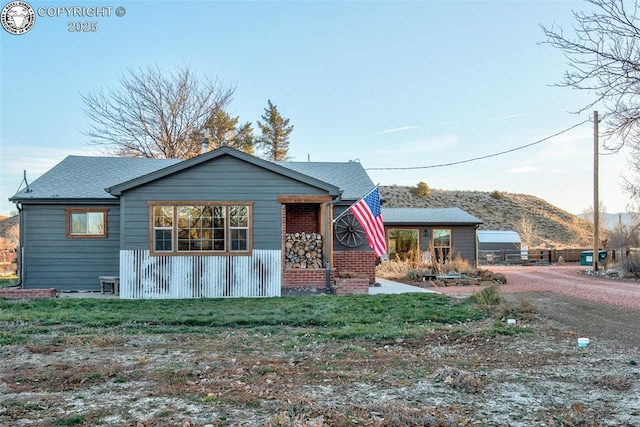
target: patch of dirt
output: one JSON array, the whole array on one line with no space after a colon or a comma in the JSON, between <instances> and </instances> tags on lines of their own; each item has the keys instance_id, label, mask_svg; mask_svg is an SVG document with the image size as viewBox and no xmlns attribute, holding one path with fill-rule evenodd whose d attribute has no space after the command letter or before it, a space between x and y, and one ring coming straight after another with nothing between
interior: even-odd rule
<instances>
[{"instance_id":1,"label":"patch of dirt","mask_svg":"<svg viewBox=\"0 0 640 427\"><path fill-rule=\"evenodd\" d=\"M510 292L503 295L513 303L508 312L517 322L510 327L499 313L494 319L444 327L417 337L383 342L318 340L311 329L280 327L237 329L216 328L192 334L169 334L149 328L141 334L116 328L79 336L67 336L58 328L24 345L5 345L0 348L0 425L23 426L81 425L126 426L353 426L639 426L640 363L639 309L597 301L598 293L592 290L593 300L536 288L530 280L528 292ZM522 272L539 278L539 283L549 283L551 270ZM520 286L513 270L504 272L511 287ZM578 337L591 338L587 348L577 347Z\"/></svg>"},{"instance_id":2,"label":"patch of dirt","mask_svg":"<svg viewBox=\"0 0 640 427\"><path fill-rule=\"evenodd\" d=\"M640 282L626 279L617 279L604 275L592 275L588 267L572 264L559 266L492 266L490 270L506 277L507 283L499 286L500 292L512 303L526 301L534 305L541 316L547 320L586 336L593 336L616 340L627 345L636 346L640 344L640 303ZM467 296L479 291L482 287L468 287L459 287L437 288L438 291L448 295Z\"/></svg>"}]
</instances>

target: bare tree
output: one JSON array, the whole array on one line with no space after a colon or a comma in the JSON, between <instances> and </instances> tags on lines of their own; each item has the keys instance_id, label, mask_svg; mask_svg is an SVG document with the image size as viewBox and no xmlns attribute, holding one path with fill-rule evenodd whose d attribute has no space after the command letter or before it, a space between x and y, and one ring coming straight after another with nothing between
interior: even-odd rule
<instances>
[{"instance_id":1,"label":"bare tree","mask_svg":"<svg viewBox=\"0 0 640 427\"><path fill-rule=\"evenodd\" d=\"M638 125L640 121L640 48L640 28L636 16L639 7L636 0L632 6L628 0L584 0L595 9L589 12L574 11L573 16L576 21L571 34L565 35L563 28L554 26L541 28L547 38L546 43L562 51L567 59L568 69L558 86L569 87L588 91L594 95L594 99L578 111L583 112L591 109L598 104L604 105L606 109L603 120L607 126L604 132L611 137L618 137L615 143L607 148L616 150L626 143L637 143L640 132Z\"/></svg>"},{"instance_id":2,"label":"bare tree","mask_svg":"<svg viewBox=\"0 0 640 427\"><path fill-rule=\"evenodd\" d=\"M573 17L575 21L571 32L565 33L563 28L553 25L549 27L541 26L547 40L543 43L549 44L563 52L567 60L568 69L558 86L583 90L593 95L592 100L576 112L584 112L597 106L605 108L601 116L604 148L616 153L624 146L630 147L632 159L630 163L631 170L640 173L640 23L638 19L639 7L637 0L586 0L588 11L573 11ZM623 177L623 189L631 195L633 200L640 201L640 179Z\"/></svg>"},{"instance_id":3,"label":"bare tree","mask_svg":"<svg viewBox=\"0 0 640 427\"><path fill-rule=\"evenodd\" d=\"M622 219L620 216L617 223L611 233L611 237L610 246L614 248L636 248L640 247L640 218L633 214L631 221L627 224L623 223Z\"/></svg>"},{"instance_id":4,"label":"bare tree","mask_svg":"<svg viewBox=\"0 0 640 427\"><path fill-rule=\"evenodd\" d=\"M91 143L101 147L107 153L123 156L158 158L190 158L200 153L200 141L204 125L213 113L224 110L231 101L235 88L227 86L217 79L200 78L187 67L178 68L169 74L165 74L157 66L136 70L128 69L126 74L121 78L119 87L80 96L85 105L85 111L92 122L90 129L85 134L92 138Z\"/></svg>"},{"instance_id":5,"label":"bare tree","mask_svg":"<svg viewBox=\"0 0 640 427\"><path fill-rule=\"evenodd\" d=\"M519 219L515 225L514 230L520 235L521 243L522 247L530 247L535 245L537 236L537 228L535 222L532 217L528 215L524 215Z\"/></svg>"},{"instance_id":6,"label":"bare tree","mask_svg":"<svg viewBox=\"0 0 640 427\"><path fill-rule=\"evenodd\" d=\"M598 201L598 214L599 226L602 228L607 228L607 209L602 200ZM594 211L593 204L587 208L583 210L583 218L593 224L594 224Z\"/></svg>"}]
</instances>

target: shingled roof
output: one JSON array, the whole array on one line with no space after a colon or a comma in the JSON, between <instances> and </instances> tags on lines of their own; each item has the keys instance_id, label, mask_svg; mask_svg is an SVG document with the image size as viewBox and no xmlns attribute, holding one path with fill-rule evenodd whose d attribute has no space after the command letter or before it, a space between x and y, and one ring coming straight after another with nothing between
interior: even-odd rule
<instances>
[{"instance_id":1,"label":"shingled roof","mask_svg":"<svg viewBox=\"0 0 640 427\"><path fill-rule=\"evenodd\" d=\"M414 225L427 224L450 225L475 224L482 224L483 221L461 209L456 207L449 208L382 208L381 211L385 225Z\"/></svg>"},{"instance_id":2,"label":"shingled roof","mask_svg":"<svg viewBox=\"0 0 640 427\"><path fill-rule=\"evenodd\" d=\"M373 189L374 185L369 176L359 162L350 161L348 162L277 162L277 164L334 185L343 189L342 200L357 200L363 197Z\"/></svg>"},{"instance_id":3,"label":"shingled roof","mask_svg":"<svg viewBox=\"0 0 640 427\"><path fill-rule=\"evenodd\" d=\"M179 159L161 159L106 157L68 156L29 185L29 189L25 188L14 195L10 200L15 201L23 201L31 199L117 199L104 189L119 183L142 176L179 162Z\"/></svg>"},{"instance_id":4,"label":"shingled roof","mask_svg":"<svg viewBox=\"0 0 640 427\"><path fill-rule=\"evenodd\" d=\"M163 175L163 170L169 173L176 168L194 163L196 158L187 160L175 159L160 159L109 157L69 156L29 185L29 191L25 188L15 194L10 200L20 202L32 200L70 200L74 199L116 201L116 197L108 192L109 188L121 188L138 181L143 183L148 179ZM338 188L343 191L342 198L346 200L357 200L373 188L372 181L358 162L268 162L261 159L253 158L266 167L282 171L290 170L293 177L307 177ZM218 150L226 153L231 152L240 153L226 147ZM214 156L213 151L197 157ZM253 157L241 152L240 157L247 158Z\"/></svg>"}]
</instances>

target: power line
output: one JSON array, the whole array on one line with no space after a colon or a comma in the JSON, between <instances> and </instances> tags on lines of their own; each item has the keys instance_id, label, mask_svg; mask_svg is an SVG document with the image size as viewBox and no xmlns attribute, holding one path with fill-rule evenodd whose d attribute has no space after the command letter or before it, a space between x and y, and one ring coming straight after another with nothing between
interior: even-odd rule
<instances>
[{"instance_id":1,"label":"power line","mask_svg":"<svg viewBox=\"0 0 640 427\"><path fill-rule=\"evenodd\" d=\"M511 149L504 151L488 155L473 158L465 160L448 163L425 166L403 167L382 167L364 168L367 170L404 170L423 169L443 167L466 163L484 159L494 157L512 152L526 148L543 142L565 133L592 120L589 118L580 123L574 125L556 133L531 143Z\"/></svg>"}]
</instances>

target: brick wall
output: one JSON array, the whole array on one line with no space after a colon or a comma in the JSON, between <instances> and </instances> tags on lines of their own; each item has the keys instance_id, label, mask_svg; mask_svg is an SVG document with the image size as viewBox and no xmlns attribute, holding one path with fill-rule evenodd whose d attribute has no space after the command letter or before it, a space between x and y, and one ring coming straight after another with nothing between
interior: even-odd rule
<instances>
[{"instance_id":1,"label":"brick wall","mask_svg":"<svg viewBox=\"0 0 640 427\"><path fill-rule=\"evenodd\" d=\"M318 204L307 204L301 203L299 204L286 204L286 223L285 227L286 233L298 233L302 232L311 233L315 233L319 232L318 209Z\"/></svg>"},{"instance_id":2,"label":"brick wall","mask_svg":"<svg viewBox=\"0 0 640 427\"><path fill-rule=\"evenodd\" d=\"M31 298L55 298L57 295L55 288L43 289L31 289L9 288L0 289L0 298L16 299Z\"/></svg>"},{"instance_id":3,"label":"brick wall","mask_svg":"<svg viewBox=\"0 0 640 427\"><path fill-rule=\"evenodd\" d=\"M375 256L373 252L367 251L343 251L339 252L334 252L333 259L333 265L337 272L345 272L365 275L369 279L369 283L371 284L375 283Z\"/></svg>"},{"instance_id":4,"label":"brick wall","mask_svg":"<svg viewBox=\"0 0 640 427\"><path fill-rule=\"evenodd\" d=\"M297 268L293 269L284 269L283 272L282 288L296 288L308 286L318 287L322 287L326 286L326 269L300 269ZM335 269L330 269L330 283L333 283L335 275Z\"/></svg>"},{"instance_id":5,"label":"brick wall","mask_svg":"<svg viewBox=\"0 0 640 427\"><path fill-rule=\"evenodd\" d=\"M343 251L333 253L333 267L330 271L330 283L336 294L368 294L368 285L375 282L375 255L370 251ZM319 232L318 204L287 204L282 206L283 243L286 233L307 232ZM326 286L326 269L290 269L284 268L282 275L282 282L283 294L295 290L302 291L306 289L316 289L323 293ZM340 286L335 288L337 272L347 272L366 276L367 279L341 282ZM283 249L283 266L284 264L284 247Z\"/></svg>"},{"instance_id":6,"label":"brick wall","mask_svg":"<svg viewBox=\"0 0 640 427\"><path fill-rule=\"evenodd\" d=\"M359 279L357 278L345 279L337 278L335 283L333 287L333 291L335 295L342 295L365 294L369 294L369 283L367 278L363 278Z\"/></svg>"}]
</instances>

